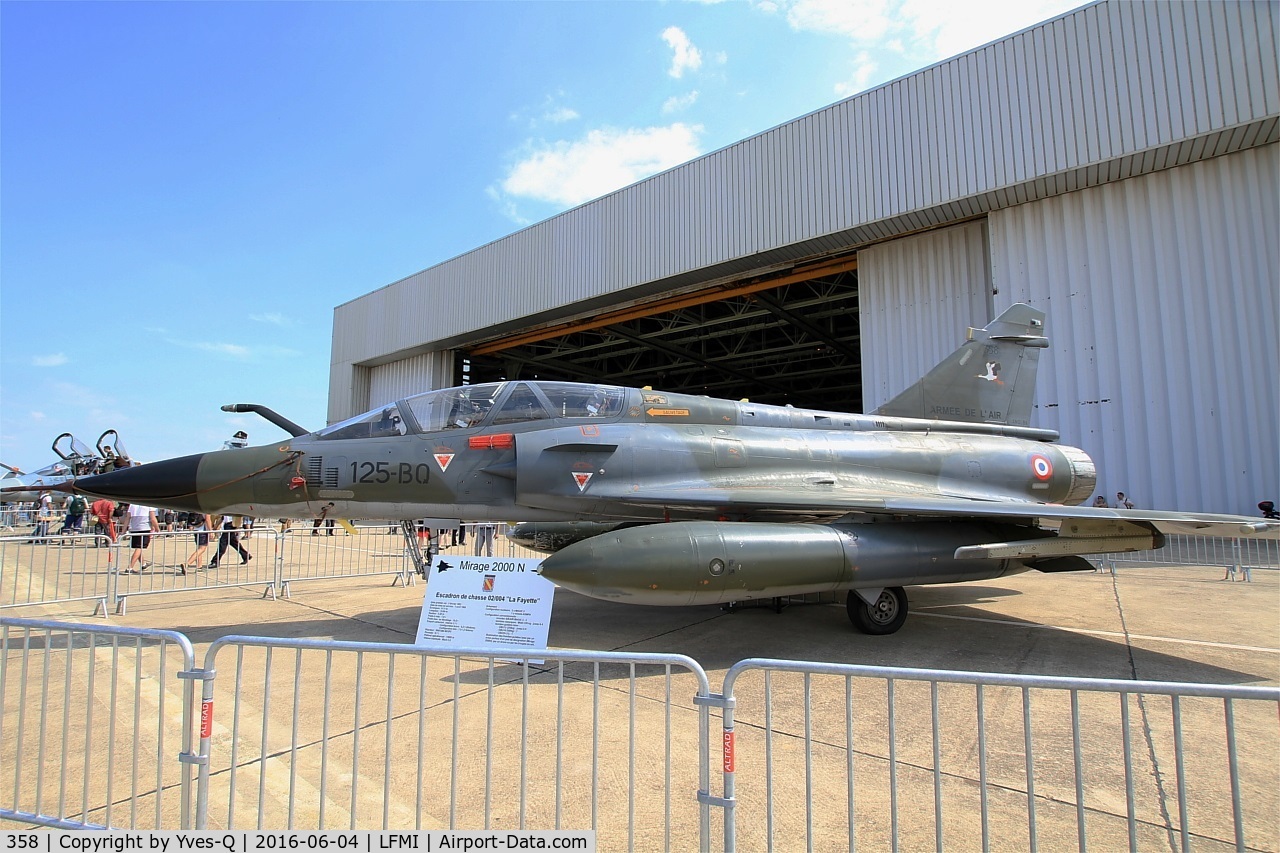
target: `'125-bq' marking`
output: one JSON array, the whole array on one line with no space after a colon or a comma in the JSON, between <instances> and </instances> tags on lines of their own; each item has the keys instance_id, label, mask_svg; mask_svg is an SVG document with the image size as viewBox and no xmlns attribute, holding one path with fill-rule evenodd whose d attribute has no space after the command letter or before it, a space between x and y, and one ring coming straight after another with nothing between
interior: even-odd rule
<instances>
[{"instance_id":1,"label":"'125-bq' marking","mask_svg":"<svg viewBox=\"0 0 1280 853\"><path fill-rule=\"evenodd\" d=\"M427 463L414 464L409 462L393 463L384 461L376 462L351 462L353 482L384 484L394 481L399 484L427 484L430 479L430 469Z\"/></svg>"}]
</instances>

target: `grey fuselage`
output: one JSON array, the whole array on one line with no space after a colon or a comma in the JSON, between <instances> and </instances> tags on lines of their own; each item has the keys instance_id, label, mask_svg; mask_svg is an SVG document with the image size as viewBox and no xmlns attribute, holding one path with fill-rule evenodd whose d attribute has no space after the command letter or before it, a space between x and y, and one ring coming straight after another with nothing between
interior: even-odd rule
<instances>
[{"instance_id":1,"label":"grey fuselage","mask_svg":"<svg viewBox=\"0 0 1280 853\"><path fill-rule=\"evenodd\" d=\"M177 509L268 517L311 518L331 502L330 516L387 519L430 517L518 521L603 519L649 521L669 519L790 520L833 518L849 510L872 512L896 498L936 497L974 501L1079 504L1093 492L1095 467L1082 450L1048 443L1056 433L996 423L963 423L828 412L599 385L537 382L509 382L428 392L312 433L270 445L198 454L80 480L77 491Z\"/></svg>"}]
</instances>

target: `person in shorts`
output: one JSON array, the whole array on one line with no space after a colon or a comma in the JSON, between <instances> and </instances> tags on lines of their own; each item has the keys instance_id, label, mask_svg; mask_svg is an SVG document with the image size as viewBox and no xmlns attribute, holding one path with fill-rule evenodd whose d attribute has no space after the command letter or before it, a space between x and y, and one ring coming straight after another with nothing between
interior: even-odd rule
<instances>
[{"instance_id":1,"label":"person in shorts","mask_svg":"<svg viewBox=\"0 0 1280 853\"><path fill-rule=\"evenodd\" d=\"M204 558L208 548L210 534L213 524L212 518L206 514L190 513L188 519L189 528L193 531L196 545L196 549L184 562L178 573L180 575L186 575L188 566L197 570L205 570Z\"/></svg>"},{"instance_id":2,"label":"person in shorts","mask_svg":"<svg viewBox=\"0 0 1280 853\"><path fill-rule=\"evenodd\" d=\"M143 551L150 546L152 533L158 531L159 526L154 508L137 504L130 504L128 512L128 527L130 534L130 547L133 548L127 572L137 574L150 568L152 564L143 560Z\"/></svg>"}]
</instances>

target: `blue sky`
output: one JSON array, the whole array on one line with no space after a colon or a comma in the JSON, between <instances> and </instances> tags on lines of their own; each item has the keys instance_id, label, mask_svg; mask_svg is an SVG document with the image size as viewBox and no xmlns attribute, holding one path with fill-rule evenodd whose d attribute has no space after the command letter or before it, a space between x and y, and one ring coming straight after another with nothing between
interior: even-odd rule
<instances>
[{"instance_id":1,"label":"blue sky","mask_svg":"<svg viewBox=\"0 0 1280 853\"><path fill-rule=\"evenodd\" d=\"M259 402L312 429L324 425L333 307L610 191L1070 9L1072 1L961 3L926 0L776 0L772 2L172 2L6 2L0 3L0 461L29 470L52 461L51 441L68 430L90 446L104 429L117 429L134 458L150 460L214 449L236 429L247 429L253 444L275 441L285 434L255 416L221 413L222 403Z\"/></svg>"}]
</instances>

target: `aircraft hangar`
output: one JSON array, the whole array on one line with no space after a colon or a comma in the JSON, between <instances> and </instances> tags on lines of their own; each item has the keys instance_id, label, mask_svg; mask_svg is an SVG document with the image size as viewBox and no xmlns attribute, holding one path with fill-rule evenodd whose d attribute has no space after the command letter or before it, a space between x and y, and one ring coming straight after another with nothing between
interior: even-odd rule
<instances>
[{"instance_id":1,"label":"aircraft hangar","mask_svg":"<svg viewBox=\"0 0 1280 853\"><path fill-rule=\"evenodd\" d=\"M1280 82L1277 5L1271 2L1108 2L1081 8L728 146L376 290L335 308L328 418L330 423L413 393L461 383L527 378L597 381L843 411L870 411L904 388L959 344L967 326L981 327L1011 303L1024 300L1046 311L1050 349L1042 356L1033 425L1054 429L1096 459L1102 493L1127 492L1140 506L1255 515L1258 500L1280 498L1280 337Z\"/></svg>"}]
</instances>

